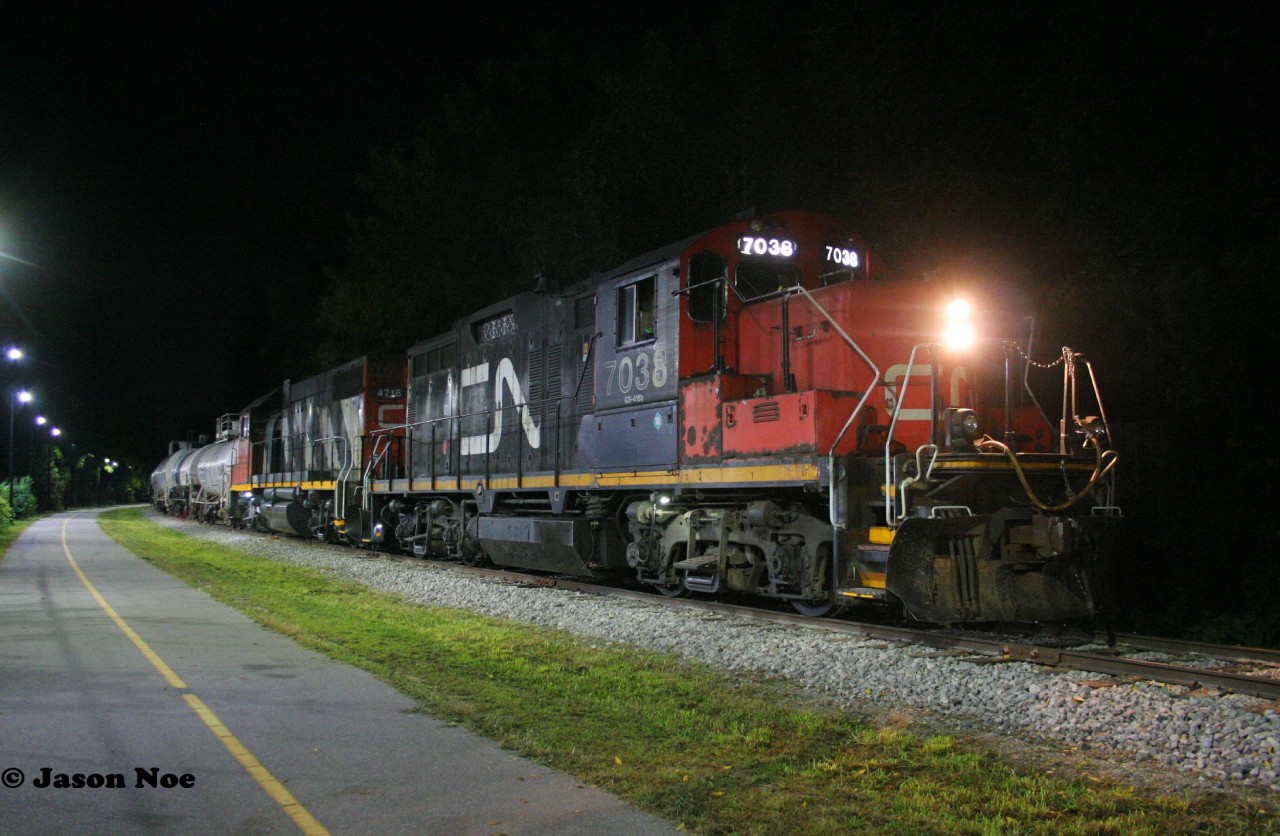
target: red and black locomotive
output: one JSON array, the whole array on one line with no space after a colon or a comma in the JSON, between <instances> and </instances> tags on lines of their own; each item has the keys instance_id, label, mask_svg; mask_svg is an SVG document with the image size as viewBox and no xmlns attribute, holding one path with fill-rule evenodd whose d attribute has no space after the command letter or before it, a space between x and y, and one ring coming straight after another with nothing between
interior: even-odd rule
<instances>
[{"instance_id":1,"label":"red and black locomotive","mask_svg":"<svg viewBox=\"0 0 1280 836\"><path fill-rule=\"evenodd\" d=\"M157 505L260 528L431 557L590 577L623 575L669 595L727 593L781 599L805 614L822 614L859 601L894 603L915 619L944 623L1091 621L1102 609L1110 544L1119 521L1114 482L1116 460L1092 367L1069 348L1048 365L1030 362L1029 336L998 332L998 312L956 302L939 283L897 280L844 224L822 214L787 212L737 221L646 255L559 291L533 290L480 311L399 356L363 358L298 384L287 385L220 423L221 476L184 464L202 451L175 450L155 475ZM1052 421L1040 402L1060 413Z\"/></svg>"}]
</instances>

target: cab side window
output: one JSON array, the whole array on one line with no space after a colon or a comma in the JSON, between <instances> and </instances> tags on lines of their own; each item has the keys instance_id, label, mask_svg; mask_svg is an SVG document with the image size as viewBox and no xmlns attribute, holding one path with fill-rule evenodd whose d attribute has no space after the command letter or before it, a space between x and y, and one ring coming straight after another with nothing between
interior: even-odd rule
<instances>
[{"instance_id":1,"label":"cab side window","mask_svg":"<svg viewBox=\"0 0 1280 836\"><path fill-rule=\"evenodd\" d=\"M620 287L617 292L617 322L616 334L618 347L649 341L655 338L655 277L651 277Z\"/></svg>"}]
</instances>

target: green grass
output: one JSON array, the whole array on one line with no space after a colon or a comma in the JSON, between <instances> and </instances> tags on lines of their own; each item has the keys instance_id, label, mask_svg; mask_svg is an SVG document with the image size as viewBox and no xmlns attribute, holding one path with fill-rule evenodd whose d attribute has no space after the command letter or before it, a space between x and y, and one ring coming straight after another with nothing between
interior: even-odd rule
<instances>
[{"instance_id":1,"label":"green grass","mask_svg":"<svg viewBox=\"0 0 1280 836\"><path fill-rule=\"evenodd\" d=\"M563 633L446 609L418 606L311 570L220 547L147 523L137 509L104 513L100 522L109 535L138 555L302 644L373 673L417 701L424 712L463 724L511 749L604 788L687 829L699 833L820 834L875 833L1068 833L1280 833L1275 815L1225 795L1163 796L1086 777L1070 780L1016 768L973 742L945 736L923 737L803 706L782 683L737 680L672 656L583 640Z\"/></svg>"}]
</instances>

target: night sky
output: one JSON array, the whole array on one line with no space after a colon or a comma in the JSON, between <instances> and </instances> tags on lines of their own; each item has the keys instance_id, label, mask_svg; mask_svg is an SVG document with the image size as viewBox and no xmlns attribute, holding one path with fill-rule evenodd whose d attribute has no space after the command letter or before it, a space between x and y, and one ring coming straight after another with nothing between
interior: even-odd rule
<instances>
[{"instance_id":1,"label":"night sky","mask_svg":"<svg viewBox=\"0 0 1280 836\"><path fill-rule=\"evenodd\" d=\"M430 20L388 13L306 19L194 11L189 6L150 19L51 3L51 9L6 15L0 61L0 252L22 259L0 262L0 339L22 345L31 360L15 373L41 396L41 408L87 445L125 447L113 455L161 458L168 439L211 430L216 415L237 409L280 381L281 369L268 359L306 340L324 265L342 257L344 216L369 147L390 141L430 111L440 91L453 88L481 54L468 55L463 44L491 44L508 29L438 8ZM267 295L296 302L285 310L265 310L261 300ZM290 292L263 294L264 285Z\"/></svg>"},{"instance_id":2,"label":"night sky","mask_svg":"<svg viewBox=\"0 0 1280 836\"><path fill-rule=\"evenodd\" d=\"M209 10L183 5L149 19L53 3L5 16L0 42L0 340L23 346L30 359L5 379L34 388L44 410L86 448L148 467L164 455L168 440L210 430L217 415L236 410L300 369L287 367L305 357L326 266L341 262L345 249L344 217L356 200L355 180L368 167L368 150L400 140L485 64L517 55L536 68L535 33L549 31L558 50L616 42L614 61L633 61L642 31L661 31L674 49L696 49L713 33L698 4L576 11L567 5L498 11L483 3L424 6L430 13L354 11L327 16ZM1169 171L1194 168L1199 179L1224 177L1226 156L1254 158L1246 170L1274 183L1273 63L1270 32L1260 21L1205 5L1174 6L1148 29L1137 12L1113 13L1109 4L1083 4L1047 29L1029 17L1025 28L984 33L964 25L964 49L940 72L938 20L922 38L920 58L936 75L905 80L867 113L925 112L966 84L984 87L988 106L961 126L1007 148L1006 159L1037 145L1043 125L1026 116L1046 109L1047 87L1014 75L991 75L990 66L1043 68L1063 56L1052 80L1078 105L1081 84L1095 84L1099 111L1079 113L1084 158L1122 160L1158 185ZM762 19L778 49L767 58L819 77L829 69L804 66L803 54L787 55L791 6L776 2ZM879 4L831 3L828 14L845 20L881 8ZM742 96L733 78L716 78L706 89L721 97ZM1274 217L1260 215L1251 234L1275 237ZM965 6L924 4L920 8L949 8L963 22ZM1207 225L1220 221L1219 206L1205 205ZM1088 52L1072 48L1079 38L1100 39ZM793 180L830 173L796 171ZM921 130L919 153L931 153ZM1087 124L1098 113L1107 125Z\"/></svg>"}]
</instances>

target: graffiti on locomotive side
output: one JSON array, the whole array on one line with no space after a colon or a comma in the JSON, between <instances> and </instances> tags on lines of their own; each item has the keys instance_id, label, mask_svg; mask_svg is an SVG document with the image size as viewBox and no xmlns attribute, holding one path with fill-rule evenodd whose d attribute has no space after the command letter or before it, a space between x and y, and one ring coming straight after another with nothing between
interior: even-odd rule
<instances>
[{"instance_id":1,"label":"graffiti on locomotive side","mask_svg":"<svg viewBox=\"0 0 1280 836\"><path fill-rule=\"evenodd\" d=\"M541 441L540 427L535 423L511 359L504 357L498 363L496 372L493 376L493 406L497 413L489 433L462 437L461 455L482 455L498 449L503 436L505 410L503 408L504 392L510 392L510 407L518 407L521 425L530 449L539 449ZM461 388L485 385L491 380L490 365L488 361L461 370Z\"/></svg>"},{"instance_id":2,"label":"graffiti on locomotive side","mask_svg":"<svg viewBox=\"0 0 1280 836\"><path fill-rule=\"evenodd\" d=\"M604 363L605 377L605 396L613 396L615 391L623 395L624 403L639 403L645 401L644 392L650 388L661 389L666 385L669 375L666 349L660 346L654 348L652 352L641 350Z\"/></svg>"}]
</instances>

